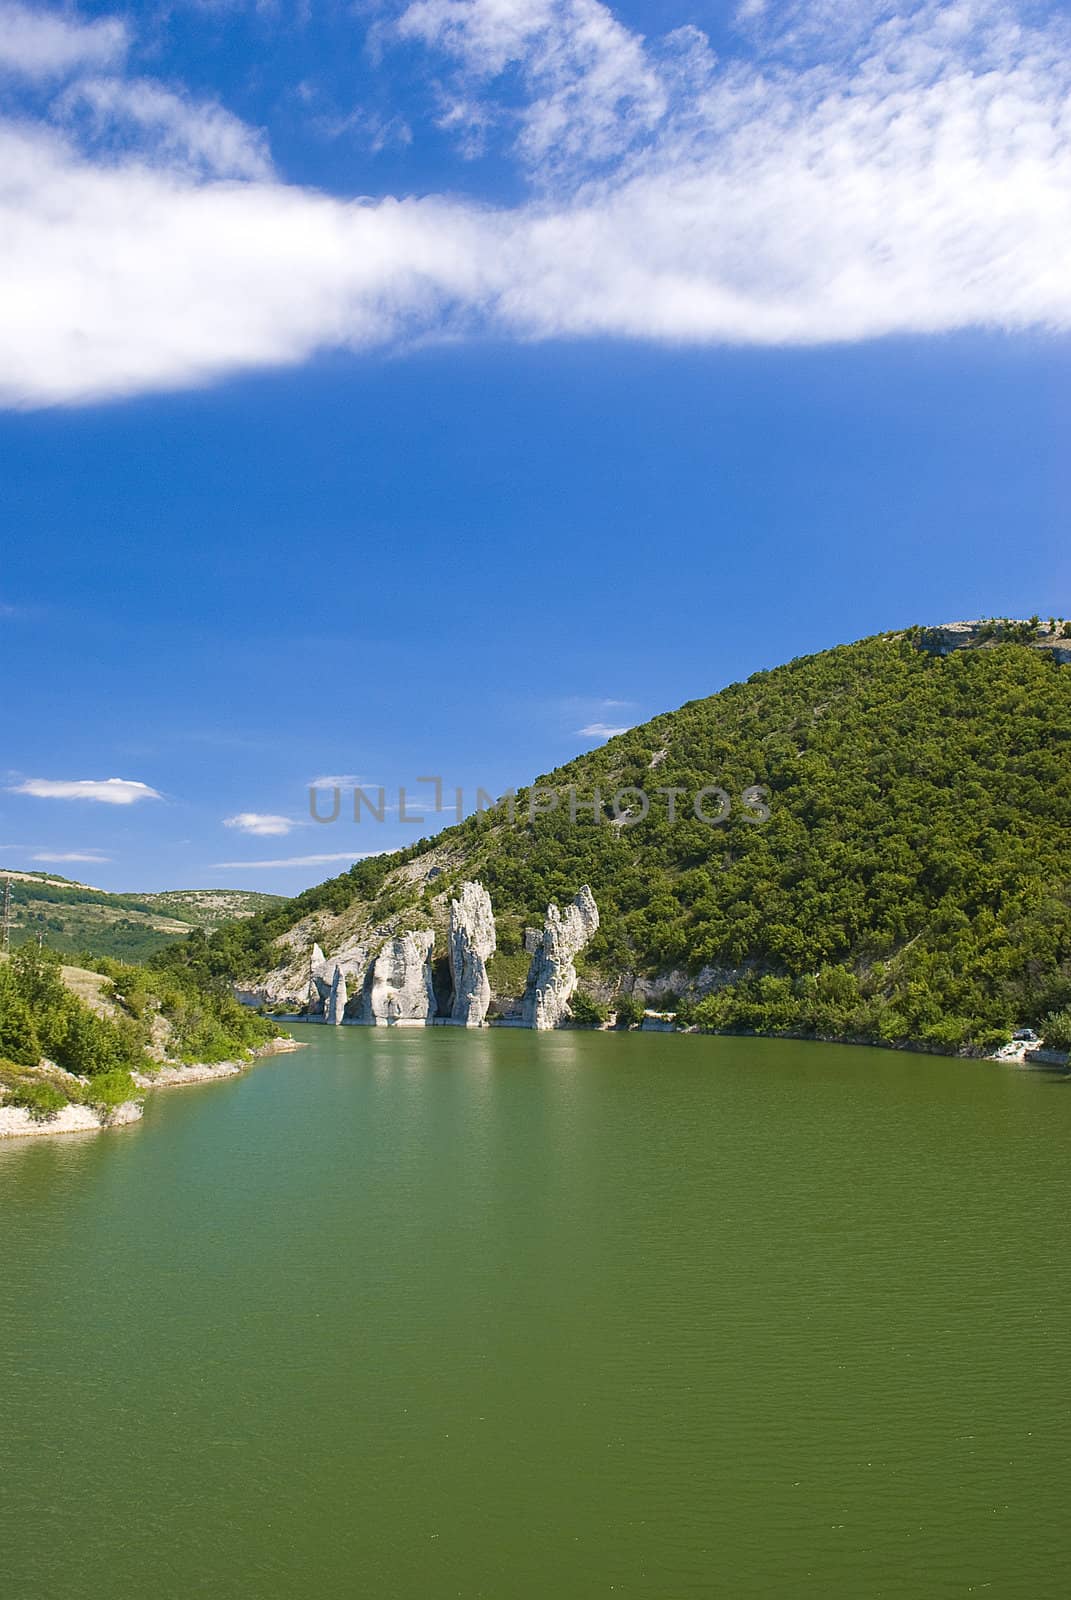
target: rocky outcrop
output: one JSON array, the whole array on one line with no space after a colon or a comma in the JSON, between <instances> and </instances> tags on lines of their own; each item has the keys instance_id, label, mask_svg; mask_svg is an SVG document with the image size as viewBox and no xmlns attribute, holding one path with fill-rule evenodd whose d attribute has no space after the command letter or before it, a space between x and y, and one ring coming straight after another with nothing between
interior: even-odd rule
<instances>
[{"instance_id":1,"label":"rocky outcrop","mask_svg":"<svg viewBox=\"0 0 1071 1600\"><path fill-rule=\"evenodd\" d=\"M375 959L366 988L361 1019L376 1026L396 1022L426 1021L436 1012L430 958L435 936L431 930L416 931L388 940Z\"/></svg>"},{"instance_id":2,"label":"rocky outcrop","mask_svg":"<svg viewBox=\"0 0 1071 1600\"><path fill-rule=\"evenodd\" d=\"M295 940L291 938L286 961L268 972L260 982L251 986L235 986L236 997L247 1004L285 1007L297 1013L305 1013L314 1018L326 1016L336 969L341 971L350 998L349 1008L352 1013L355 1008L354 996L359 994L370 964L371 946L367 935L348 935L335 945L330 956L326 957L319 942L295 948Z\"/></svg>"},{"instance_id":3,"label":"rocky outcrop","mask_svg":"<svg viewBox=\"0 0 1071 1600\"><path fill-rule=\"evenodd\" d=\"M462 884L459 898L450 900L449 959L453 990L451 1019L458 1024L474 1027L483 1025L491 998L491 988L485 964L496 950L495 924L490 897L481 884L475 881Z\"/></svg>"},{"instance_id":4,"label":"rocky outcrop","mask_svg":"<svg viewBox=\"0 0 1071 1600\"><path fill-rule=\"evenodd\" d=\"M345 977L340 967L336 964L326 1005L325 1020L327 1024L336 1026L342 1024L348 999Z\"/></svg>"},{"instance_id":5,"label":"rocky outcrop","mask_svg":"<svg viewBox=\"0 0 1071 1600\"><path fill-rule=\"evenodd\" d=\"M308 1010L310 1015L325 1015L331 987L335 965L328 962L319 944L314 942L309 958Z\"/></svg>"},{"instance_id":6,"label":"rocky outcrop","mask_svg":"<svg viewBox=\"0 0 1071 1600\"><path fill-rule=\"evenodd\" d=\"M576 988L578 980L573 960L599 926L598 909L590 888L585 884L563 914L553 902L548 907L541 942L532 959L522 1006L523 1025L540 1030L558 1027L567 1015L568 1002Z\"/></svg>"},{"instance_id":7,"label":"rocky outcrop","mask_svg":"<svg viewBox=\"0 0 1071 1600\"><path fill-rule=\"evenodd\" d=\"M1030 621L1004 618L959 621L923 628L918 632L918 642L921 648L931 654L946 656L961 649L993 647L1006 639L1052 655L1059 664L1071 664L1071 630L1065 632L1066 625L1058 623L1053 627L1046 621Z\"/></svg>"},{"instance_id":8,"label":"rocky outcrop","mask_svg":"<svg viewBox=\"0 0 1071 1600\"><path fill-rule=\"evenodd\" d=\"M89 1106L71 1103L66 1105L47 1121L36 1120L26 1108L0 1105L0 1139L81 1132L98 1132L103 1128L115 1128L128 1125L141 1119L144 1107L140 1101L126 1101L116 1107L105 1117Z\"/></svg>"}]
</instances>

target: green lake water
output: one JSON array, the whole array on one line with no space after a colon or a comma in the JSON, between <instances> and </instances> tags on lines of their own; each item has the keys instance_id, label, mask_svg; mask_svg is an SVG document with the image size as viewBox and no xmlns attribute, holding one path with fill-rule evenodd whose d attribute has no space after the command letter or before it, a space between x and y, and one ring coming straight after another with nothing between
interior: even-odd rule
<instances>
[{"instance_id":1,"label":"green lake water","mask_svg":"<svg viewBox=\"0 0 1071 1600\"><path fill-rule=\"evenodd\" d=\"M7 1600L279 1600L728 1596L1062 1599L1071 1592L1071 1083L993 1065L803 1043L650 1035L296 1028L311 1048L264 1062L239 1080L154 1095L141 1125L112 1133L0 1144L0 1591Z\"/></svg>"}]
</instances>

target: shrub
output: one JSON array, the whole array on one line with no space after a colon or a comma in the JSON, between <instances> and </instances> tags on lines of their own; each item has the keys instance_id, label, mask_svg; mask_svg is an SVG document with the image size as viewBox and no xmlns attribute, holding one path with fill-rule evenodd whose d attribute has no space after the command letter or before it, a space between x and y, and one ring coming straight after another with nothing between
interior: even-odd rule
<instances>
[{"instance_id":1,"label":"shrub","mask_svg":"<svg viewBox=\"0 0 1071 1600\"><path fill-rule=\"evenodd\" d=\"M75 1075L90 1076L105 1074L129 1064L126 1042L120 1030L106 1019L99 1017L84 1006L73 1004L69 1009L66 1032L55 1048L55 1057L59 1065Z\"/></svg>"},{"instance_id":2,"label":"shrub","mask_svg":"<svg viewBox=\"0 0 1071 1600\"><path fill-rule=\"evenodd\" d=\"M685 997L678 1000L676 1011L676 1022L678 1027L685 1028L692 1026L695 1021L695 1003Z\"/></svg>"},{"instance_id":3,"label":"shrub","mask_svg":"<svg viewBox=\"0 0 1071 1600\"><path fill-rule=\"evenodd\" d=\"M66 1095L54 1084L46 1080L23 1080L7 1093L5 1104L24 1108L28 1111L32 1120L39 1123L52 1121L68 1102Z\"/></svg>"},{"instance_id":4,"label":"shrub","mask_svg":"<svg viewBox=\"0 0 1071 1600\"><path fill-rule=\"evenodd\" d=\"M99 1113L102 1122L107 1122L119 1105L138 1097L138 1090L129 1072L124 1070L115 1070L97 1075L85 1091L84 1101Z\"/></svg>"},{"instance_id":5,"label":"shrub","mask_svg":"<svg viewBox=\"0 0 1071 1600\"><path fill-rule=\"evenodd\" d=\"M593 998L578 990L572 997L569 1003L570 1011L573 1021L582 1026L597 1026L607 1019L607 1009Z\"/></svg>"},{"instance_id":6,"label":"shrub","mask_svg":"<svg viewBox=\"0 0 1071 1600\"><path fill-rule=\"evenodd\" d=\"M1039 1029L1046 1048L1064 1051L1071 1051L1071 1005L1059 1011L1051 1013L1043 1019Z\"/></svg>"},{"instance_id":7,"label":"shrub","mask_svg":"<svg viewBox=\"0 0 1071 1600\"><path fill-rule=\"evenodd\" d=\"M642 1024L644 1016L644 1006L642 1000L632 994L626 993L620 993L614 1003L617 1027L628 1028Z\"/></svg>"}]
</instances>

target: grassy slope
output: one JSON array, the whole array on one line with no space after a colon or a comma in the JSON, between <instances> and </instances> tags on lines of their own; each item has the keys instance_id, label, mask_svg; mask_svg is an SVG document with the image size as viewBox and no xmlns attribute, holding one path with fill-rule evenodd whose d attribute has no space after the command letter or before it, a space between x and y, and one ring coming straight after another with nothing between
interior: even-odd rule
<instances>
[{"instance_id":1,"label":"grassy slope","mask_svg":"<svg viewBox=\"0 0 1071 1600\"><path fill-rule=\"evenodd\" d=\"M708 1025L923 1041L949 1049L1039 1017L1071 1000L1071 669L1027 645L1003 643L941 657L922 651L912 637L879 637L804 658L653 719L538 781L589 796L628 786L678 786L690 793L715 782L735 796L756 783L770 790L771 820L757 827L736 807L725 825L712 829L687 814L672 827L659 801L645 820L625 829L559 811L529 824L520 804L515 825L477 817L392 858L365 862L283 907L222 930L208 942L208 965L247 978L279 960L271 940L302 918L329 943L351 927L427 917L442 927L447 894L464 876L480 876L492 895L510 959L523 924L539 921L548 899L566 900L586 880L601 906L602 927L585 956L588 981L610 987L682 972L721 992L700 1011ZM445 870L425 886L424 869L431 861Z\"/></svg>"}]
</instances>

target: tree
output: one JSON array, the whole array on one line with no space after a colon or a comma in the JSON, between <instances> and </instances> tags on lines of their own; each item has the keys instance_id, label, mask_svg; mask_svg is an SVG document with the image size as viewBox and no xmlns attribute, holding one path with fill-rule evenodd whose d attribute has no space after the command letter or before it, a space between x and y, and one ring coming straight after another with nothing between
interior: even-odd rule
<instances>
[{"instance_id":1,"label":"tree","mask_svg":"<svg viewBox=\"0 0 1071 1600\"><path fill-rule=\"evenodd\" d=\"M1051 1013L1043 1019L1040 1028L1044 1044L1047 1048L1062 1051L1071 1051L1071 1005L1060 1011Z\"/></svg>"},{"instance_id":2,"label":"tree","mask_svg":"<svg viewBox=\"0 0 1071 1600\"><path fill-rule=\"evenodd\" d=\"M621 992L617 997L614 1003L617 1026L623 1028L628 1028L641 1025L643 1021L645 1009L641 999L630 993Z\"/></svg>"},{"instance_id":3,"label":"tree","mask_svg":"<svg viewBox=\"0 0 1071 1600\"><path fill-rule=\"evenodd\" d=\"M15 974L5 962L0 965L0 1057L22 1066L36 1065L42 1054L41 1044L31 1009L19 991Z\"/></svg>"},{"instance_id":4,"label":"tree","mask_svg":"<svg viewBox=\"0 0 1071 1600\"><path fill-rule=\"evenodd\" d=\"M607 1019L607 1008L587 994L577 990L568 1004L573 1021L582 1026L597 1026Z\"/></svg>"}]
</instances>

